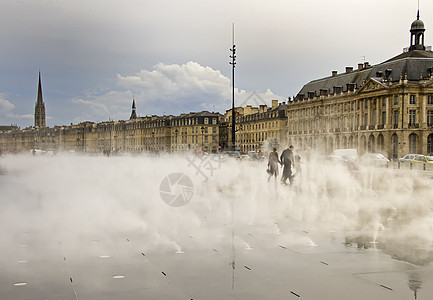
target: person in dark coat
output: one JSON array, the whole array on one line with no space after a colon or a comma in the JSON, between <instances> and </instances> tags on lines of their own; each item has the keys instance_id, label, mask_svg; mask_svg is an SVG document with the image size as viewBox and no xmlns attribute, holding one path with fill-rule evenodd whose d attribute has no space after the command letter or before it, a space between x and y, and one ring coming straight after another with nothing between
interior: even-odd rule
<instances>
[{"instance_id":1,"label":"person in dark coat","mask_svg":"<svg viewBox=\"0 0 433 300\"><path fill-rule=\"evenodd\" d=\"M280 157L280 162L283 167L284 165L283 174L281 180L285 185L287 180L288 178L289 180L291 185L293 183L293 179L291 167L295 165L293 150L295 148L291 144L288 148L283 151Z\"/></svg>"},{"instance_id":2,"label":"person in dark coat","mask_svg":"<svg viewBox=\"0 0 433 300\"><path fill-rule=\"evenodd\" d=\"M275 176L275 180L276 179L279 173L279 169L278 164L279 166L280 161L278 157L277 148L274 147L272 152L269 154L268 161L268 175L269 173L268 182L269 182L271 177L274 176Z\"/></svg>"}]
</instances>

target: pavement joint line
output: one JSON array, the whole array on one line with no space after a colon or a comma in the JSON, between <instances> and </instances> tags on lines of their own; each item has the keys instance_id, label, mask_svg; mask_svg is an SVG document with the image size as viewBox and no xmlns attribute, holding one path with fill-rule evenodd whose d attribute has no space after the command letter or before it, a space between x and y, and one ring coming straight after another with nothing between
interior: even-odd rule
<instances>
[{"instance_id":1,"label":"pavement joint line","mask_svg":"<svg viewBox=\"0 0 433 300\"><path fill-rule=\"evenodd\" d=\"M300 295L292 291L290 291L290 293L300 298Z\"/></svg>"},{"instance_id":2,"label":"pavement joint line","mask_svg":"<svg viewBox=\"0 0 433 300\"><path fill-rule=\"evenodd\" d=\"M380 286L386 289L393 291L393 289L389 287L382 284L380 284Z\"/></svg>"}]
</instances>

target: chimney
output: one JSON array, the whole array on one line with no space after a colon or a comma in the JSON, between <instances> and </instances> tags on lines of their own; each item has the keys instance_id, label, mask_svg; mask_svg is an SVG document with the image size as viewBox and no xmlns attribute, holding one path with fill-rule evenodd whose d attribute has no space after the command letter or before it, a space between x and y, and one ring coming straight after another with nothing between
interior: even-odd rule
<instances>
[{"instance_id":1,"label":"chimney","mask_svg":"<svg viewBox=\"0 0 433 300\"><path fill-rule=\"evenodd\" d=\"M346 67L346 73L349 73L353 71L353 67Z\"/></svg>"},{"instance_id":2,"label":"chimney","mask_svg":"<svg viewBox=\"0 0 433 300\"><path fill-rule=\"evenodd\" d=\"M272 100L272 109L274 109L278 107L278 100Z\"/></svg>"},{"instance_id":3,"label":"chimney","mask_svg":"<svg viewBox=\"0 0 433 300\"><path fill-rule=\"evenodd\" d=\"M369 62L365 62L364 64L364 68L368 68L369 66Z\"/></svg>"},{"instance_id":4,"label":"chimney","mask_svg":"<svg viewBox=\"0 0 433 300\"><path fill-rule=\"evenodd\" d=\"M335 77L336 76L338 72L335 70L333 70L332 73L332 77Z\"/></svg>"},{"instance_id":5,"label":"chimney","mask_svg":"<svg viewBox=\"0 0 433 300\"><path fill-rule=\"evenodd\" d=\"M364 63L358 63L358 70L362 70L364 65L362 64Z\"/></svg>"}]
</instances>

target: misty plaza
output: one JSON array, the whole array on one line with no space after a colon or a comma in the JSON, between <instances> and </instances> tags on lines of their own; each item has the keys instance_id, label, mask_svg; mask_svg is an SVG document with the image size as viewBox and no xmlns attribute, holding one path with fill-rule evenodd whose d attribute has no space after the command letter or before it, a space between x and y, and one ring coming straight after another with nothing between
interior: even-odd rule
<instances>
[{"instance_id":1,"label":"misty plaza","mask_svg":"<svg viewBox=\"0 0 433 300\"><path fill-rule=\"evenodd\" d=\"M189 121L154 116L139 121L134 100L130 120L123 123L73 125L53 131L46 127L40 77L34 127L22 130L2 125L0 135L0 251L0 299L316 299L430 299L433 292L432 240L433 226L433 170L426 160L417 167L415 159L408 162L386 160L386 164L368 163L358 153L365 155L383 153L391 159L410 154L433 152L433 52L424 46L424 25L418 16L411 25L411 45L402 54L376 66L361 63L360 68L307 83L296 97L283 104L275 103L272 108L235 107L234 78L236 51L234 40L230 55L232 68L232 107L224 117L214 112L191 113ZM270 180L266 171L270 153L275 147L279 154L291 144L299 158L294 164L291 184L281 184L282 167L277 163L277 176ZM261 123L269 115L278 129ZM102 151L85 151L90 144Z\"/></svg>"},{"instance_id":2,"label":"misty plaza","mask_svg":"<svg viewBox=\"0 0 433 300\"><path fill-rule=\"evenodd\" d=\"M351 170L344 165L329 163L314 155L304 159L302 174L296 177L292 186L267 181L266 163L219 157L207 158L181 155L159 156L84 156L76 154L59 154L52 157L21 155L8 156L0 161L1 213L1 262L0 293L2 299L295 299L428 299L432 293L431 244L431 225L432 177L414 170L367 167Z\"/></svg>"}]
</instances>

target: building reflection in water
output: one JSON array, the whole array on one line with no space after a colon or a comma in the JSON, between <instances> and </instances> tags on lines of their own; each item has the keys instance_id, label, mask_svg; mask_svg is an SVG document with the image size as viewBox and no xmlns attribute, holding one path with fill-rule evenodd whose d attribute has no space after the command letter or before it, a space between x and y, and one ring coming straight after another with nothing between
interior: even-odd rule
<instances>
[{"instance_id":1,"label":"building reflection in water","mask_svg":"<svg viewBox=\"0 0 433 300\"><path fill-rule=\"evenodd\" d=\"M389 237L380 239L381 240L376 241L373 236L360 234L361 235L346 236L344 244L349 247L356 247L359 249L368 249L373 247L379 250L397 260L407 262L414 265L411 270L408 270L408 288L413 291L414 299L418 299L418 292L421 288L422 284L421 276L418 270L413 270L419 267L428 266L433 260L433 251L430 243L421 239L414 238L409 238L403 241L399 239L394 239Z\"/></svg>"}]
</instances>

